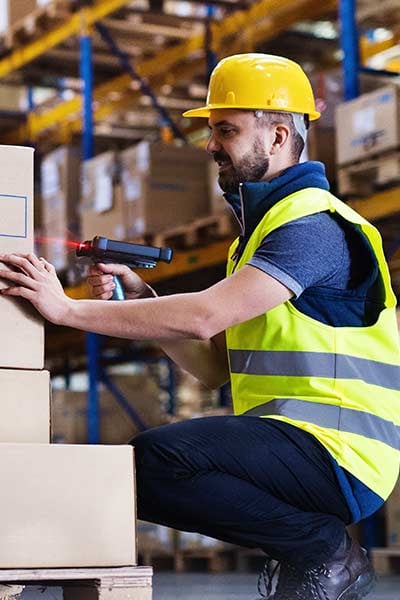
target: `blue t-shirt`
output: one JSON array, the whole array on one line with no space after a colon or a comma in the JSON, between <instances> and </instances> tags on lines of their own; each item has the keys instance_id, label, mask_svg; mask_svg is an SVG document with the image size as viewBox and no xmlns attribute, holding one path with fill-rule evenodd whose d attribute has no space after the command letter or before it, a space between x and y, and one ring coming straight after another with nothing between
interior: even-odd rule
<instances>
[{"instance_id":1,"label":"blue t-shirt","mask_svg":"<svg viewBox=\"0 0 400 600\"><path fill-rule=\"evenodd\" d=\"M379 278L376 260L366 237L359 228L328 212L322 212L298 219L276 229L267 236L248 263L278 280L293 292L294 296L291 303L303 313L321 322L335 327L352 326L368 326L375 322L384 305L383 287Z\"/></svg>"}]
</instances>

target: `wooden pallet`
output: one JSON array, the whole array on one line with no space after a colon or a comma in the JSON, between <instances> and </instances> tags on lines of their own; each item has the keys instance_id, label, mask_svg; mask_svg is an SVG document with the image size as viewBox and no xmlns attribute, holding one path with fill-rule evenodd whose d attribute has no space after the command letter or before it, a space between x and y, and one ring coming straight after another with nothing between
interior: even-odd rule
<instances>
[{"instance_id":1,"label":"wooden pallet","mask_svg":"<svg viewBox=\"0 0 400 600\"><path fill-rule=\"evenodd\" d=\"M389 152L366 160L338 168L338 190L341 197L348 198L366 197L377 191L393 186L400 182L400 151Z\"/></svg>"},{"instance_id":2,"label":"wooden pallet","mask_svg":"<svg viewBox=\"0 0 400 600\"><path fill-rule=\"evenodd\" d=\"M371 557L373 565L375 570L378 575L385 575L400 574L400 547L385 547L383 548L373 548L371 551Z\"/></svg>"},{"instance_id":3,"label":"wooden pallet","mask_svg":"<svg viewBox=\"0 0 400 600\"><path fill-rule=\"evenodd\" d=\"M0 37L0 45L3 51L9 51L20 46L34 41L42 35L54 27L63 23L66 18L70 16L73 4L71 0L54 0L48 4L37 8L20 20L16 22L3 33Z\"/></svg>"},{"instance_id":4,"label":"wooden pallet","mask_svg":"<svg viewBox=\"0 0 400 600\"><path fill-rule=\"evenodd\" d=\"M0 570L0 600L12 600L18 598L26 585L38 585L46 587L56 586L63 588L63 600L152 600L152 567L119 567L117 568L68 568L46 569L6 569Z\"/></svg>"},{"instance_id":5,"label":"wooden pallet","mask_svg":"<svg viewBox=\"0 0 400 600\"><path fill-rule=\"evenodd\" d=\"M231 236L233 237L233 227L232 216L227 213L221 213L197 219L190 223L155 234L146 236L146 242L156 246L170 246L174 248L190 248L207 244L213 241Z\"/></svg>"}]
</instances>

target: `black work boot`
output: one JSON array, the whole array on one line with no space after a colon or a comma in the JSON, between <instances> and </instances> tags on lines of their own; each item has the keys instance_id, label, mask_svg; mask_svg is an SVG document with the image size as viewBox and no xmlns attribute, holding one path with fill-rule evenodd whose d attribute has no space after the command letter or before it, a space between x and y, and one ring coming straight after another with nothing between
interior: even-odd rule
<instances>
[{"instance_id":1,"label":"black work boot","mask_svg":"<svg viewBox=\"0 0 400 600\"><path fill-rule=\"evenodd\" d=\"M263 596L272 600L360 600L372 590L375 580L374 572L365 552L357 542L352 540L347 535L333 556L325 563L317 567L305 570L301 570L296 566L281 562L278 582L275 591L272 595L272 585L268 591L269 595Z\"/></svg>"}]
</instances>

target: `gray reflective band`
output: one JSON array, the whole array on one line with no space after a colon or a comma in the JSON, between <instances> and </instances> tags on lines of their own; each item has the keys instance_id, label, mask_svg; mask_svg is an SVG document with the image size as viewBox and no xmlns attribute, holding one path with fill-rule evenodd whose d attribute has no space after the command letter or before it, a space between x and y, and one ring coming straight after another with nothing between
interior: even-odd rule
<instances>
[{"instance_id":1,"label":"gray reflective band","mask_svg":"<svg viewBox=\"0 0 400 600\"><path fill-rule=\"evenodd\" d=\"M257 416L280 415L294 420L303 421L323 427L360 435L364 437L382 442L400 451L400 428L392 422L372 414L342 407L290 398L281 398L272 400L243 413L247 416Z\"/></svg>"},{"instance_id":2,"label":"gray reflective band","mask_svg":"<svg viewBox=\"0 0 400 600\"><path fill-rule=\"evenodd\" d=\"M352 379L361 380L367 383L390 389L400 390L400 366L341 354L334 354L318 352L284 351L265 351L229 350L231 373L255 375L314 377L337 379Z\"/></svg>"}]
</instances>

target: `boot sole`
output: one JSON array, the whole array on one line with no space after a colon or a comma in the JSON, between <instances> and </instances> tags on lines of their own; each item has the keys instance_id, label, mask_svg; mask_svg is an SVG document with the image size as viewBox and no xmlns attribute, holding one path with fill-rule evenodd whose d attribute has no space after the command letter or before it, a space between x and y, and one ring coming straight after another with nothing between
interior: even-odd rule
<instances>
[{"instance_id":1,"label":"boot sole","mask_svg":"<svg viewBox=\"0 0 400 600\"><path fill-rule=\"evenodd\" d=\"M376 577L373 571L367 571L359 576L356 581L339 596L336 600L360 600L364 597L371 592L375 585L376 581Z\"/></svg>"}]
</instances>

